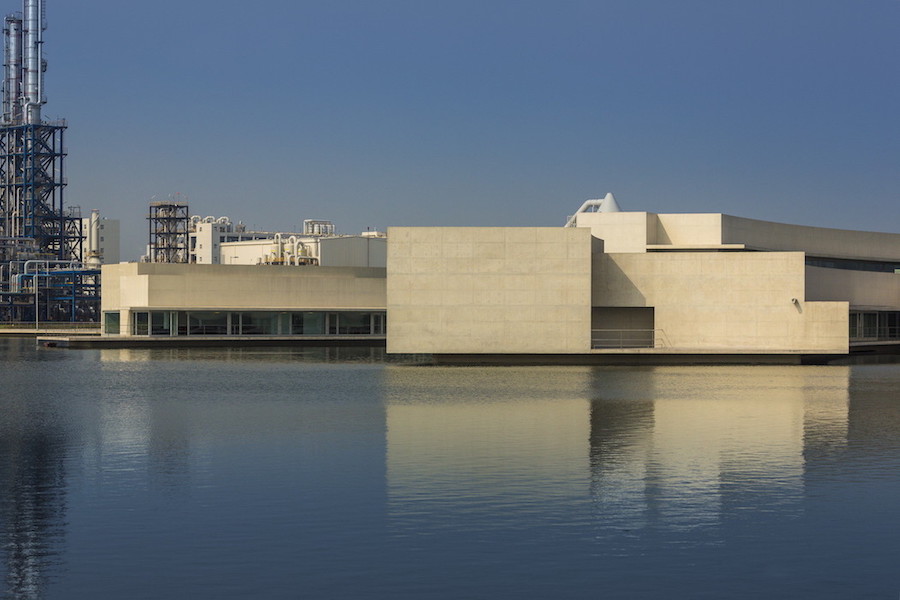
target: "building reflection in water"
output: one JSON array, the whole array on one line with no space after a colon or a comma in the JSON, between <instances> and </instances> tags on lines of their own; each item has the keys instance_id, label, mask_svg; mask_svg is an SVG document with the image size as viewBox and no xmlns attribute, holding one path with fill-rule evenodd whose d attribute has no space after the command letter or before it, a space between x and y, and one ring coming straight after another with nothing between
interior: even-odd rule
<instances>
[{"instance_id":1,"label":"building reflection in water","mask_svg":"<svg viewBox=\"0 0 900 600\"><path fill-rule=\"evenodd\" d=\"M4 414L0 420L0 545L5 567L5 589L12 598L42 598L48 584L47 573L59 561L65 537L66 493L65 489L66 469L65 457L66 439L64 427L33 392L24 387L13 386L4 388Z\"/></svg>"},{"instance_id":2,"label":"building reflection in water","mask_svg":"<svg viewBox=\"0 0 900 600\"><path fill-rule=\"evenodd\" d=\"M744 511L789 511L800 507L804 490L805 454L811 446L841 447L847 440L849 370L843 367L680 367L648 369L643 378L628 377L625 387L598 370L594 377L595 398L591 401L591 489L597 520L613 529L636 530L649 524L676 529L718 524L724 511L732 515Z\"/></svg>"},{"instance_id":3,"label":"building reflection in water","mask_svg":"<svg viewBox=\"0 0 900 600\"><path fill-rule=\"evenodd\" d=\"M536 544L570 534L589 541L631 536L651 528L677 537L687 530L710 529L745 514L800 511L823 480L861 464L845 458L896 456L900 445L900 405L895 401L898 376L853 367L465 368L394 366L296 371L292 364L267 361L241 366L220 359L191 355L189 361L113 358L66 372L66 382L80 372L82 397L59 400L60 382L36 376L50 367L19 362L8 371L0 429L0 535L7 593L14 597L40 597L64 555L66 519L100 525L116 547L141 552L132 532L112 524L108 512L77 512L79 487L73 485L67 509L66 481L112 483L135 501L138 488L151 491L145 512L174 492L203 490L228 515L244 511L244 496L219 493L250 473L278 485L297 537L314 524L315 516L347 498L363 499L341 523L347 532L380 526L386 500L388 528L411 546L433 533L463 533L461 544L485 538L523 529ZM306 482L332 473L339 473L341 486L307 486ZM195 385L201 363L205 382L231 381L200 393ZM609 544L604 551L629 550L628 544ZM67 543L77 545L79 529L73 529ZM202 513L179 512L186 521ZM256 524L264 526L269 516L261 514ZM111 506L121 499L107 494Z\"/></svg>"},{"instance_id":4,"label":"building reflection in water","mask_svg":"<svg viewBox=\"0 0 900 600\"><path fill-rule=\"evenodd\" d=\"M101 362L113 364L125 362L142 362L176 360L227 362L294 362L298 361L314 363L381 363L385 361L385 348L381 346L248 346L244 347L170 347L148 348L111 348L99 350Z\"/></svg>"},{"instance_id":5,"label":"building reflection in water","mask_svg":"<svg viewBox=\"0 0 900 600\"><path fill-rule=\"evenodd\" d=\"M428 529L457 529L470 526L488 530L500 526L504 518L526 517L554 506L563 507L569 498L583 497L587 487L588 459L586 448L589 430L584 393L589 382L587 369L542 369L442 368L390 367L386 374L387 460L388 504L394 527L402 530L419 531L425 522Z\"/></svg>"},{"instance_id":6,"label":"building reflection in water","mask_svg":"<svg viewBox=\"0 0 900 600\"><path fill-rule=\"evenodd\" d=\"M721 366L709 367L506 369L389 369L387 381L387 453L390 508L395 518L460 525L453 517L455 508L465 504L466 519L503 507L504 515L523 514L559 501L575 508L577 495L590 498L590 519L606 535L632 532L650 526L673 531L712 526L741 511L788 513L801 510L807 454L838 450L847 443L849 367L801 367Z\"/></svg>"}]
</instances>

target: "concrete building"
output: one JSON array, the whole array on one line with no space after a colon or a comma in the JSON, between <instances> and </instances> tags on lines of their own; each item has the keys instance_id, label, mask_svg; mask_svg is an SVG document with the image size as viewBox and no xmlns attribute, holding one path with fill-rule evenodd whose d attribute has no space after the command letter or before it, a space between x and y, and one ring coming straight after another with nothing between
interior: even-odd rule
<instances>
[{"instance_id":1,"label":"concrete building","mask_svg":"<svg viewBox=\"0 0 900 600\"><path fill-rule=\"evenodd\" d=\"M110 219L100 216L98 210L92 210L92 216L81 219L84 241L81 247L81 254L80 259L83 265L93 266L104 264L114 264L120 262L120 221L116 219Z\"/></svg>"},{"instance_id":2,"label":"concrete building","mask_svg":"<svg viewBox=\"0 0 900 600\"><path fill-rule=\"evenodd\" d=\"M318 267L292 269L271 265L248 266L146 263L121 263L116 265L103 265L102 272L104 289L101 306L104 334L116 336L230 336L307 337L364 336L371 340L385 339L385 270L376 268Z\"/></svg>"},{"instance_id":3,"label":"concrete building","mask_svg":"<svg viewBox=\"0 0 900 600\"><path fill-rule=\"evenodd\" d=\"M104 332L122 336L371 335L384 337L389 319L388 353L433 355L438 361L535 361L608 362L642 360L678 361L799 362L847 355L851 351L900 343L900 234L872 233L780 224L716 214L664 214L619 211L612 196L587 203L562 227L391 227L388 236L309 236L308 247L302 238L218 241L244 264L126 264L103 267Z\"/></svg>"},{"instance_id":4,"label":"concrete building","mask_svg":"<svg viewBox=\"0 0 900 600\"><path fill-rule=\"evenodd\" d=\"M270 239L275 233L265 232L247 232L242 223L235 224L227 217L206 217L194 216L190 218L188 250L189 256L188 262L202 264L227 264L221 260L221 244L228 242L238 242Z\"/></svg>"},{"instance_id":5,"label":"concrete building","mask_svg":"<svg viewBox=\"0 0 900 600\"><path fill-rule=\"evenodd\" d=\"M306 220L303 234L249 231L240 223L234 225L228 217L193 217L189 218L187 248L188 263L132 263L104 266L101 277L105 283L101 306L105 336L194 337L246 336L276 338L330 339L360 337L383 344L385 333L385 287L386 241L383 233L371 232L357 236L336 236L332 222Z\"/></svg>"},{"instance_id":6,"label":"concrete building","mask_svg":"<svg viewBox=\"0 0 900 600\"><path fill-rule=\"evenodd\" d=\"M603 211L602 202L584 206L564 228L390 228L388 238L387 313L391 326L388 353L430 353L440 360L597 359L639 354L688 360L716 355L722 359L796 362L815 356L839 356L867 344L900 343L900 235L849 231L779 224L715 214L662 214L617 211L611 195L612 212Z\"/></svg>"}]
</instances>

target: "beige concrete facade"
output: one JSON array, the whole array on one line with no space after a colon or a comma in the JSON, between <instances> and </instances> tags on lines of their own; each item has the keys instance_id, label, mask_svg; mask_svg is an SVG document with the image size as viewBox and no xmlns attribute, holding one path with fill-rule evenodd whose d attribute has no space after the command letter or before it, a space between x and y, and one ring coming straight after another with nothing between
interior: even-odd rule
<instances>
[{"instance_id":1,"label":"beige concrete facade","mask_svg":"<svg viewBox=\"0 0 900 600\"><path fill-rule=\"evenodd\" d=\"M674 250L728 249L733 250L799 251L811 256L855 259L900 260L900 234L856 231L777 223L750 219L715 213L703 214L660 214L644 212L620 212L610 213L594 212L577 214L575 222L577 227L589 227L593 236L604 240L606 251L611 253Z\"/></svg>"},{"instance_id":2,"label":"beige concrete facade","mask_svg":"<svg viewBox=\"0 0 900 600\"><path fill-rule=\"evenodd\" d=\"M858 232L769 223L719 214L659 214L640 212L583 212L575 216L574 227L559 229L529 228L391 228L388 238L388 352L449 354L578 354L629 352L668 354L841 355L849 352L852 309L892 311L860 322L860 327L873 323L893 337L897 332L894 323L900 316L900 272L871 272L900 266L900 234ZM835 260L829 269L815 265Z\"/></svg>"},{"instance_id":3,"label":"beige concrete facade","mask_svg":"<svg viewBox=\"0 0 900 600\"><path fill-rule=\"evenodd\" d=\"M102 309L107 333L126 335L194 335L249 335L273 332L292 335L384 333L386 312L388 353L448 355L536 355L588 356L602 354L716 355L797 357L847 354L853 343L900 343L900 234L855 232L769 223L717 214L581 213L574 218L575 227L533 228L471 227L391 227L387 239L387 268L313 266L124 264L103 266Z\"/></svg>"},{"instance_id":4,"label":"beige concrete facade","mask_svg":"<svg viewBox=\"0 0 900 600\"><path fill-rule=\"evenodd\" d=\"M178 264L121 263L102 267L103 290L101 312L120 312L121 335L130 335L130 313L139 310L257 311L374 310L383 311L386 303L385 286L385 268L304 267Z\"/></svg>"},{"instance_id":5,"label":"beige concrete facade","mask_svg":"<svg viewBox=\"0 0 900 600\"><path fill-rule=\"evenodd\" d=\"M653 307L656 346L663 351L680 351L746 353L846 353L848 349L848 302L808 302L804 296L805 273L803 253L794 252L672 252L668 253L630 253L596 254L594 258L592 305L598 307ZM593 330L614 330L629 329L630 324L616 319L594 322Z\"/></svg>"},{"instance_id":6,"label":"beige concrete facade","mask_svg":"<svg viewBox=\"0 0 900 600\"><path fill-rule=\"evenodd\" d=\"M388 232L388 353L584 353L590 350L591 238L589 230L552 228L391 228Z\"/></svg>"},{"instance_id":7,"label":"beige concrete facade","mask_svg":"<svg viewBox=\"0 0 900 600\"><path fill-rule=\"evenodd\" d=\"M863 310L868 309L887 311L900 311L900 274L832 269L807 266L806 296L818 300L835 300L842 299L848 301L851 309Z\"/></svg>"}]
</instances>

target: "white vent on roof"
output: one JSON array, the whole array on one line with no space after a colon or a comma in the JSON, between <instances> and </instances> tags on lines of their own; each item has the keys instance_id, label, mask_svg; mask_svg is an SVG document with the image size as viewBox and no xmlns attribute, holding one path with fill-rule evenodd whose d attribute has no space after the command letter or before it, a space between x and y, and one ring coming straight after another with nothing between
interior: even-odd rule
<instances>
[{"instance_id":1,"label":"white vent on roof","mask_svg":"<svg viewBox=\"0 0 900 600\"><path fill-rule=\"evenodd\" d=\"M622 212L612 193L607 193L605 197L601 199L593 199L585 201L575 214L569 217L564 227L574 227L577 214L589 212Z\"/></svg>"}]
</instances>

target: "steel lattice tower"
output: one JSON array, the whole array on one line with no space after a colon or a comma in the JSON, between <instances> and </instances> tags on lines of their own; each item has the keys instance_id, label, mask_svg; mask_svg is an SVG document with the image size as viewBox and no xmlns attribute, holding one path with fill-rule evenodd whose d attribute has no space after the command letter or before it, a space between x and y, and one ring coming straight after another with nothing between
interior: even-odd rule
<instances>
[{"instance_id":1,"label":"steel lattice tower","mask_svg":"<svg viewBox=\"0 0 900 600\"><path fill-rule=\"evenodd\" d=\"M0 247L0 261L16 260L24 252L33 253L35 257L66 260L79 256L82 239L80 216L76 210L65 211L63 203L63 192L65 181L62 176L65 153L63 145L65 122L35 124L0 124L0 235L7 241L19 242Z\"/></svg>"},{"instance_id":2,"label":"steel lattice tower","mask_svg":"<svg viewBox=\"0 0 900 600\"><path fill-rule=\"evenodd\" d=\"M148 218L149 228L149 262L160 263L188 263L188 230L189 220L187 203L171 200L151 202Z\"/></svg>"}]
</instances>

